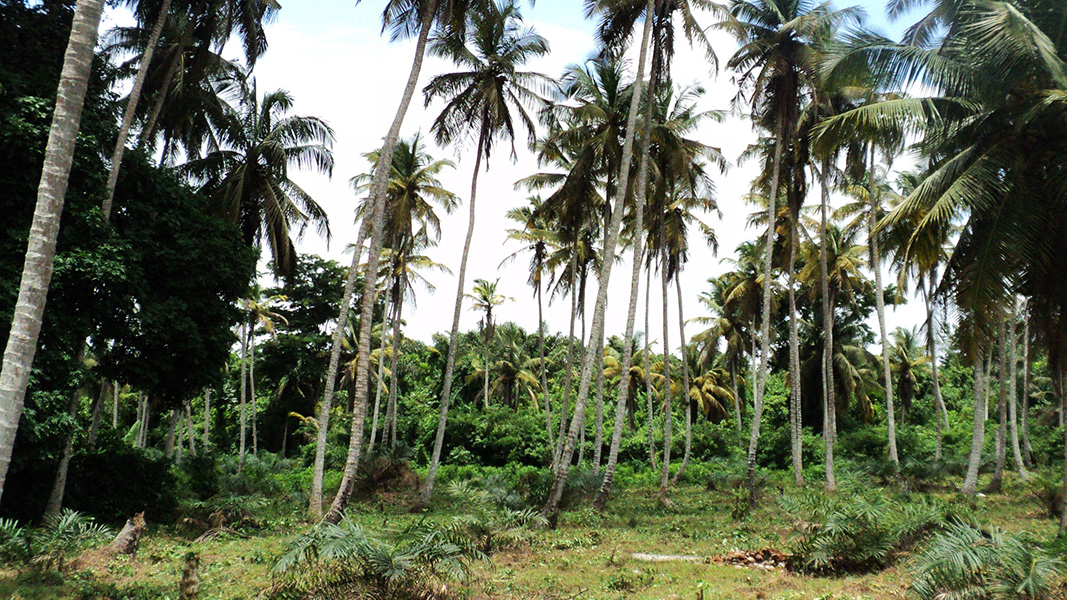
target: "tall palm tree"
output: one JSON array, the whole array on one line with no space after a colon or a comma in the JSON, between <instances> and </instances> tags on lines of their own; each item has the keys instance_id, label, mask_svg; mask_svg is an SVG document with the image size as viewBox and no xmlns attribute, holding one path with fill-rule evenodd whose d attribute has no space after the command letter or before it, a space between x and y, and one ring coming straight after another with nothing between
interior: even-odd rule
<instances>
[{"instance_id":1,"label":"tall palm tree","mask_svg":"<svg viewBox=\"0 0 1067 600\"><path fill-rule=\"evenodd\" d=\"M490 400L489 395L490 369L492 362L490 352L495 333L495 325L493 319L493 309L511 299L498 293L499 279L492 281L478 278L474 282L474 286L471 293L464 295L472 300L471 310L483 312L482 328L485 359L482 378L484 382L483 397L484 406L488 409Z\"/></svg>"},{"instance_id":2,"label":"tall palm tree","mask_svg":"<svg viewBox=\"0 0 1067 600\"><path fill-rule=\"evenodd\" d=\"M323 397L319 410L319 432L317 442L309 514L313 519L322 516L322 486L327 424L331 408L342 347L341 343L354 293L364 242L369 241L367 264L367 273L376 273L382 247L387 192L393 158L403 122L417 87L431 30L435 25L461 30L465 25L465 15L472 2L465 0L389 0L382 13L383 31L390 28L392 40L404 39L415 35L417 39L412 66L398 107L385 138L369 191L371 206L369 222L365 221L357 234L354 256L346 277L338 319L332 335L330 360L327 367ZM369 374L376 278L365 276L360 311L360 328L357 352L356 382L350 441L341 486L325 518L332 523L339 522L349 499L351 484L357 475L366 413L366 390Z\"/></svg>"},{"instance_id":3,"label":"tall palm tree","mask_svg":"<svg viewBox=\"0 0 1067 600\"><path fill-rule=\"evenodd\" d=\"M737 103L750 105L754 122L773 136L773 157L770 161L771 175L767 185L768 214L775 216L781 181L783 152L797 142L798 123L803 102L817 76L817 65L811 48L822 32L844 22L857 19L857 9L833 11L826 5L815 5L805 0L730 0L727 16L716 25L729 33L742 45L727 62L728 68L740 71ZM760 370L755 382L754 408L748 452L746 481L751 503L755 503L755 461L762 414L764 394L769 365L771 290L767 285L763 292L760 338ZM774 239L772 220L764 249L764 274L770 280Z\"/></svg>"},{"instance_id":4,"label":"tall palm tree","mask_svg":"<svg viewBox=\"0 0 1067 600\"><path fill-rule=\"evenodd\" d=\"M502 4L491 3L472 13L466 30L447 30L434 39L431 50L437 56L450 59L463 70L434 77L424 90L426 105L437 99L445 100L445 106L432 125L435 138L440 145L462 142L473 137L475 144L475 162L468 205L468 227L460 262L448 353L446 358L439 423L427 476L416 508L425 508L430 500L443 445L459 331L468 256L475 225L477 184L483 158L487 163L499 142L510 143L513 158L517 119L527 131L529 139L533 140L535 125L526 108L537 104L549 86L549 80L541 74L519 70L528 60L548 53L548 41L525 25L518 5L512 0L505 0Z\"/></svg>"},{"instance_id":5,"label":"tall palm tree","mask_svg":"<svg viewBox=\"0 0 1067 600\"><path fill-rule=\"evenodd\" d=\"M0 495L2 495L38 341L47 294L51 278L61 215L86 93L103 5L103 0L78 0L75 7L70 36L63 62L49 137L45 150L43 167L17 301L0 371Z\"/></svg>"},{"instance_id":6,"label":"tall palm tree","mask_svg":"<svg viewBox=\"0 0 1067 600\"><path fill-rule=\"evenodd\" d=\"M533 287L538 306L538 350L540 385L543 395L547 439L550 444L554 437L551 414L551 408L548 395L547 366L544 350L543 288L548 257L557 247L557 237L551 229L551 225L545 215L539 211L542 202L539 196L530 197L530 205L508 210L506 217L520 224L522 229L508 229L508 239L521 242L524 246L504 259L501 266L515 259L522 252L530 252L530 276L527 282Z\"/></svg>"},{"instance_id":7,"label":"tall palm tree","mask_svg":"<svg viewBox=\"0 0 1067 600\"><path fill-rule=\"evenodd\" d=\"M221 213L240 228L246 244L269 248L276 274L289 275L295 265L294 233L299 235L309 226L314 226L321 235L329 238L329 225L326 213L313 198L289 177L289 168L311 168L328 175L333 171L332 145L334 137L332 128L317 117L287 116L293 105L293 98L284 89L258 96L256 83L253 78L239 99L239 108L224 131L219 132L221 147L202 158L188 162L180 168L213 197Z\"/></svg>"}]
</instances>

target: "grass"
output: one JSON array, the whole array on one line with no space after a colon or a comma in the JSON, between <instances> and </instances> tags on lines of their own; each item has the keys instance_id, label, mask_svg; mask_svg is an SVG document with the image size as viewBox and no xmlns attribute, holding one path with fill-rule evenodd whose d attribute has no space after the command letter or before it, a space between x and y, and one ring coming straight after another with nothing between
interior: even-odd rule
<instances>
[{"instance_id":1,"label":"grass","mask_svg":"<svg viewBox=\"0 0 1067 600\"><path fill-rule=\"evenodd\" d=\"M861 576L816 577L777 570L752 569L726 565L680 562L644 562L631 558L633 552L711 556L734 550L788 549L793 530L772 496L779 494L777 487L740 523L730 517L735 500L729 491L708 491L701 485L684 485L672 490L673 508L666 508L655 498L655 488L636 487L620 492L603 515L584 508L562 514L558 529L537 531L528 546L496 553L489 562L475 563L473 578L458 585L458 596L472 599L617 600L759 598L769 600L829 599L844 600L908 598L907 559L886 570ZM288 542L307 526L299 518L304 506L274 507L268 526L249 537L225 536L199 543L191 541L197 536L169 528L150 528L135 562L119 560L101 564L75 563L62 578L9 571L0 571L0 598L38 599L79 598L175 598L185 553L191 550L201 554L201 599L217 600L254 598L269 585L269 570ZM1051 539L1057 528L1023 486L1012 479L1003 494L976 499L971 511L975 518L1009 532L1027 531L1038 539ZM350 515L368 529L398 526L417 518L405 512L411 498L401 493L355 504ZM446 518L463 509L442 495L428 519Z\"/></svg>"}]
</instances>

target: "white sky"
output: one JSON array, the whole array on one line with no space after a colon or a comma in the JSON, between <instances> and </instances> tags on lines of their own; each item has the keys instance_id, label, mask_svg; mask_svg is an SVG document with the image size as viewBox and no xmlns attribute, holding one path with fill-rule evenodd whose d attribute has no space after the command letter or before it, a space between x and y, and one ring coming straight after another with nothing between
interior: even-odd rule
<instances>
[{"instance_id":1,"label":"white sky","mask_svg":"<svg viewBox=\"0 0 1067 600\"><path fill-rule=\"evenodd\" d=\"M286 88L295 97L295 114L321 116L336 131L335 167L332 179L312 173L295 173L291 176L327 210L334 237L329 247L311 233L298 243L299 251L319 254L347 265L351 258L341 250L356 239L352 213L356 199L347 179L370 168L360 154L378 147L391 121L410 70L414 41L391 43L381 34L379 17L385 0L365 0L356 6L354 0L283 0L283 9L268 30L269 50L256 65L255 73L260 91ZM515 225L504 216L508 209L524 204L528 193L514 189L513 182L538 170L535 160L519 139L517 160L512 164L506 152L498 151L479 181L477 222L467 274L467 292L474 278L500 278L501 293L514 299L498 308L498 322L514 321L528 330L537 329L536 303L526 281L528 272L525 258L498 269L500 261L520 246L506 240L506 230ZM725 176L716 176L722 220L707 214L704 220L714 227L720 240L720 257L714 256L700 240L691 240L692 258L682 275L685 317L702 315L696 295L706 288L706 280L727 270L719 258L731 256L738 243L757 237L760 232L745 228L752 207L741 201L757 171L756 161L738 168L737 157L756 138L749 123L734 115L721 124L707 123L696 136L702 142L720 148L733 165ZM527 69L557 77L567 64L582 61L594 50L593 24L583 20L580 0L540 0L533 9L523 6L527 22L550 41L551 55L531 62ZM449 330L456 291L456 277L432 272L426 276L438 289L433 295L420 290L416 306L405 306L406 336L428 341L433 333ZM675 60L673 77L677 84L700 83L708 90L699 105L704 109L728 109L735 90L729 72L714 77L702 54L682 45ZM465 203L451 215L442 215L443 235L439 245L427 253L457 272L468 216ZM421 87L435 75L450 71L449 62L427 57L420 81L420 91L406 116L402 138L419 131L427 133L440 106L422 107ZM470 149L436 148L427 134L428 151L437 158L451 158L458 167L440 175L444 185L465 200L469 195L473 155ZM627 260L613 267L607 317L607 334L621 334L625 327L631 264ZM544 309L550 331L566 331L569 302L559 297ZM888 312L889 331L898 325L911 327L923 318L917 302ZM651 328L654 341L663 338L658 280L653 282ZM724 64L736 46L726 35L716 33L712 37L720 62ZM874 22L882 23L882 0L861 0ZM670 290L671 347L677 346L675 294ZM479 315L464 307L462 329L474 328ZM595 299L595 284L587 294L590 317ZM813 188L808 202L818 202L818 190ZM700 330L697 325L689 325L687 337ZM710 17L701 20L705 27L713 22ZM643 329L640 313L636 330Z\"/></svg>"}]
</instances>

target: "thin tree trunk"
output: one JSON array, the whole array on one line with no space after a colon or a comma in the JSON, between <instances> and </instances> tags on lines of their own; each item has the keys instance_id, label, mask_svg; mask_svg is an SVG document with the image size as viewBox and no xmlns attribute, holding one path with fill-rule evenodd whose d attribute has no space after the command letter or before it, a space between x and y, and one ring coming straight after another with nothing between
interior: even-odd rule
<instances>
[{"instance_id":1,"label":"thin tree trunk","mask_svg":"<svg viewBox=\"0 0 1067 600\"><path fill-rule=\"evenodd\" d=\"M140 448L144 447L144 443L143 438L146 434L147 426L147 403L142 393L138 391L137 404L137 431L135 435L135 447Z\"/></svg>"},{"instance_id":2,"label":"thin tree trunk","mask_svg":"<svg viewBox=\"0 0 1067 600\"><path fill-rule=\"evenodd\" d=\"M571 300L568 337L564 374L564 391L562 400L559 431L554 452L553 465L554 470L559 468L559 458L563 452L569 407L569 403L572 390L573 374L574 341L575 325L577 315L578 295L575 287L576 277L574 265L572 264L570 270L570 288Z\"/></svg>"},{"instance_id":3,"label":"thin tree trunk","mask_svg":"<svg viewBox=\"0 0 1067 600\"><path fill-rule=\"evenodd\" d=\"M770 348L770 317L772 292L773 252L775 226L776 204L780 179L782 147L785 143L785 135L780 124L776 140L772 172L771 187L768 194L768 209L769 221L764 256L764 283L762 293L762 303L760 341L759 376L755 386L753 419L746 459L746 486L749 496L749 505L756 506L756 483L755 479L756 459L760 430L766 381L769 372Z\"/></svg>"},{"instance_id":4,"label":"thin tree trunk","mask_svg":"<svg viewBox=\"0 0 1067 600\"><path fill-rule=\"evenodd\" d=\"M195 428L193 422L191 404L187 402L185 405L185 414L190 456L196 458Z\"/></svg>"},{"instance_id":5,"label":"thin tree trunk","mask_svg":"<svg viewBox=\"0 0 1067 600\"><path fill-rule=\"evenodd\" d=\"M90 426L87 435L87 446L90 450L94 448L98 433L105 403L109 393L108 385L106 381L101 381L100 388L97 398L93 405L91 415Z\"/></svg>"},{"instance_id":6,"label":"thin tree trunk","mask_svg":"<svg viewBox=\"0 0 1067 600\"><path fill-rule=\"evenodd\" d=\"M1010 436L1014 464L1020 478L1025 481L1029 479L1029 474L1024 463L1020 446L1016 398L1018 370L1017 341L1016 329L1017 321L1014 305L1010 314L1010 326L1008 330L1009 355L1008 384L1008 404Z\"/></svg>"},{"instance_id":7,"label":"thin tree trunk","mask_svg":"<svg viewBox=\"0 0 1067 600\"><path fill-rule=\"evenodd\" d=\"M1061 496L1062 497L1059 524L1059 532L1061 536L1067 531L1067 429L1064 429L1063 437L1064 445L1064 467L1063 484ZM1053 372L1056 378L1060 383L1060 400L1059 405L1061 414L1067 411L1067 398L1063 393L1063 373L1061 367L1056 367Z\"/></svg>"},{"instance_id":8,"label":"thin tree trunk","mask_svg":"<svg viewBox=\"0 0 1067 600\"><path fill-rule=\"evenodd\" d=\"M993 476L987 490L992 493L999 493L1002 488L1003 473L1006 461L1007 413L1007 385L1008 381L1007 350L1007 335L1006 318L1002 316L1000 320L998 335L999 386L998 395L998 427L995 442L995 468Z\"/></svg>"},{"instance_id":9,"label":"thin tree trunk","mask_svg":"<svg viewBox=\"0 0 1067 600\"><path fill-rule=\"evenodd\" d=\"M413 509L417 511L425 510L429 505L431 498L442 451L452 388L452 380L459 339L459 327L465 284L467 262L475 225L475 203L478 175L483 157L482 152L486 134L484 128L479 138L474 172L472 182L468 226L463 250L461 258L448 352L443 379L443 389L441 397L439 418L433 451L424 484L420 496Z\"/></svg>"},{"instance_id":10,"label":"thin tree trunk","mask_svg":"<svg viewBox=\"0 0 1067 600\"><path fill-rule=\"evenodd\" d=\"M115 381L113 387L112 421L112 429L118 429L118 411L120 388L119 382Z\"/></svg>"},{"instance_id":11,"label":"thin tree trunk","mask_svg":"<svg viewBox=\"0 0 1067 600\"><path fill-rule=\"evenodd\" d=\"M649 324L650 302L651 260L646 267L644 329L645 333L644 341L643 365L645 381L645 394L647 406L647 420L649 459L650 468L655 471L657 467L653 424L654 416L653 388L651 375L650 350L650 328Z\"/></svg>"},{"instance_id":12,"label":"thin tree trunk","mask_svg":"<svg viewBox=\"0 0 1067 600\"><path fill-rule=\"evenodd\" d=\"M100 18L103 8L103 0L78 0L75 7L71 31L62 67L55 108L49 134L18 294L0 371L0 496L4 487L31 372L52 272L60 221L93 58Z\"/></svg>"},{"instance_id":13,"label":"thin tree trunk","mask_svg":"<svg viewBox=\"0 0 1067 600\"><path fill-rule=\"evenodd\" d=\"M680 353L682 360L682 376L683 382L682 389L683 405L686 414L685 435L685 446L682 464L673 479L673 483L677 483L683 475L690 461L692 441L692 400L690 396L690 376L687 357L687 347L685 333L685 323L683 309L683 299L679 270L675 276L675 286L677 295L680 344Z\"/></svg>"},{"instance_id":14,"label":"thin tree trunk","mask_svg":"<svg viewBox=\"0 0 1067 600\"><path fill-rule=\"evenodd\" d=\"M936 337L936 324L933 306L934 282L932 272L928 277L928 291L924 294L926 303L928 330L928 349L931 365L931 373L937 417L937 430L935 450L935 460L940 461L942 457L943 433L944 428L947 424L947 412L941 392L937 360Z\"/></svg>"},{"instance_id":15,"label":"thin tree trunk","mask_svg":"<svg viewBox=\"0 0 1067 600\"><path fill-rule=\"evenodd\" d=\"M979 351L974 361L974 394L975 398L971 448L964 482L960 492L966 495L972 495L976 493L982 450L984 443L984 417L986 400L983 382L985 372L983 355Z\"/></svg>"},{"instance_id":16,"label":"thin tree trunk","mask_svg":"<svg viewBox=\"0 0 1067 600\"><path fill-rule=\"evenodd\" d=\"M380 336L377 379L375 395L375 400L372 417L372 425L369 439L368 456L373 456L375 448L378 429L379 412L382 393L384 372L385 350L386 345L385 328L385 323L383 318L383 327Z\"/></svg>"},{"instance_id":17,"label":"thin tree trunk","mask_svg":"<svg viewBox=\"0 0 1067 600\"><path fill-rule=\"evenodd\" d=\"M398 292L393 309L394 315L392 349L390 360L391 375L390 380L389 402L391 415L389 432L390 436L390 447L395 449L397 442L398 396L398 365L399 347L401 332L401 323L403 303L403 289Z\"/></svg>"},{"instance_id":18,"label":"thin tree trunk","mask_svg":"<svg viewBox=\"0 0 1067 600\"><path fill-rule=\"evenodd\" d=\"M58 516L62 507L69 470L69 464L72 456L74 435L77 429L77 416L79 404L79 389L72 393L71 402L68 409L68 413L71 420L71 427L65 438L64 447L44 514L45 518Z\"/></svg>"},{"instance_id":19,"label":"thin tree trunk","mask_svg":"<svg viewBox=\"0 0 1067 600\"><path fill-rule=\"evenodd\" d=\"M483 404L485 409L489 410L490 394L489 396L490 365L491 360L490 355L489 325L487 324L486 336L484 341L485 345L485 359L483 383Z\"/></svg>"},{"instance_id":20,"label":"thin tree trunk","mask_svg":"<svg viewBox=\"0 0 1067 600\"><path fill-rule=\"evenodd\" d=\"M436 0L430 0L423 14L413 63L399 107L384 141L370 190L373 216L366 273L373 274L364 281L356 373L356 399L352 423L352 434L341 487L332 504L327 519L332 522L339 522L349 497L349 486L356 475L362 442L369 366L372 314L377 268L381 249L386 207L385 195L400 129L416 88L424 57L426 45L437 6ZM334 337L324 399L319 413L327 416L320 419L320 443L317 447L312 497L309 512L316 519L321 512L322 461L319 456L324 456L326 427L333 394L340 352L340 343L346 321L361 253L357 247L346 282L341 309Z\"/></svg>"},{"instance_id":21,"label":"thin tree trunk","mask_svg":"<svg viewBox=\"0 0 1067 600\"><path fill-rule=\"evenodd\" d=\"M790 254L787 272L789 311L789 349L790 371L789 402L791 457L795 484L799 486L803 485L803 471L801 427L801 392L799 343L795 286L795 269L798 241L797 222L798 215L791 215L789 226L790 236Z\"/></svg>"},{"instance_id":22,"label":"thin tree trunk","mask_svg":"<svg viewBox=\"0 0 1067 600\"><path fill-rule=\"evenodd\" d=\"M986 358L984 375L985 387L985 401L983 422L988 420L989 416L989 398L991 391L991 386L987 383L991 380L992 374L992 353L989 353ZM1060 418L1060 424L1062 427L1062 412Z\"/></svg>"},{"instance_id":23,"label":"thin tree trunk","mask_svg":"<svg viewBox=\"0 0 1067 600\"><path fill-rule=\"evenodd\" d=\"M668 288L665 220L661 217L659 230L661 238L660 275L662 306L663 350L663 388L664 436L661 475L658 495L661 502L670 505L667 495L667 490L670 474L672 431L672 416L673 412L670 367L668 296Z\"/></svg>"},{"instance_id":24,"label":"thin tree trunk","mask_svg":"<svg viewBox=\"0 0 1067 600\"><path fill-rule=\"evenodd\" d=\"M184 61L183 56L193 32L190 28L185 28L175 50L175 58L169 65L163 77L159 93L155 100L142 129L137 144L138 149L144 149L155 134L158 119L166 102L170 86ZM167 142L165 142L161 158L161 166L165 162L167 154Z\"/></svg>"},{"instance_id":25,"label":"thin tree trunk","mask_svg":"<svg viewBox=\"0 0 1067 600\"><path fill-rule=\"evenodd\" d=\"M249 393L251 420L252 455L257 455L258 451L258 439L257 416L258 414L255 387L254 371L255 357L255 342L254 325L249 328L249 335L248 339L249 349Z\"/></svg>"},{"instance_id":26,"label":"thin tree trunk","mask_svg":"<svg viewBox=\"0 0 1067 600\"><path fill-rule=\"evenodd\" d=\"M155 21L145 48L134 83L127 101L111 161L105 198L101 206L105 221L109 220L111 210L118 178L127 140L131 129L143 87L156 47L159 42L165 22L169 14L171 0L163 0L159 8L159 13Z\"/></svg>"},{"instance_id":27,"label":"thin tree trunk","mask_svg":"<svg viewBox=\"0 0 1067 600\"><path fill-rule=\"evenodd\" d=\"M1029 429L1030 396L1031 370L1029 323L1029 312L1027 309L1024 315L1023 350L1023 357L1024 365L1021 412L1021 433L1024 461L1027 467L1031 467L1033 454L1030 442Z\"/></svg>"},{"instance_id":28,"label":"thin tree trunk","mask_svg":"<svg viewBox=\"0 0 1067 600\"><path fill-rule=\"evenodd\" d=\"M604 367L603 365L604 343L604 337L602 334L598 340L597 373L596 407L595 416L595 433L593 463L593 473L599 476L602 456L603 436ZM624 374L620 374L620 379L627 379Z\"/></svg>"},{"instance_id":29,"label":"thin tree trunk","mask_svg":"<svg viewBox=\"0 0 1067 600\"><path fill-rule=\"evenodd\" d=\"M246 450L247 411L246 407L247 401L247 359L248 337L248 327L247 323L243 323L241 329L241 354L240 375L241 379L239 391L240 395L239 402L239 451L238 472L242 471Z\"/></svg>"},{"instance_id":30,"label":"thin tree trunk","mask_svg":"<svg viewBox=\"0 0 1067 600\"><path fill-rule=\"evenodd\" d=\"M204 397L204 421L203 442L203 446L207 451L210 441L210 418L211 414L210 407L210 403L211 389L206 387Z\"/></svg>"},{"instance_id":31,"label":"thin tree trunk","mask_svg":"<svg viewBox=\"0 0 1067 600\"><path fill-rule=\"evenodd\" d=\"M832 360L833 356L833 330L834 300L829 289L828 256L827 248L828 238L827 227L830 197L828 175L829 161L825 161L819 174L821 191L820 224L820 284L822 300L823 341L822 368L823 398L823 432L825 451L825 487L828 492L836 491L836 479L834 469L834 444L835 440L833 423L836 417L836 390Z\"/></svg>"},{"instance_id":32,"label":"thin tree trunk","mask_svg":"<svg viewBox=\"0 0 1067 600\"><path fill-rule=\"evenodd\" d=\"M742 434L742 422L739 393L739 388L736 370L736 366L732 365L730 370L733 399L733 403L736 425L738 434Z\"/></svg>"},{"instance_id":33,"label":"thin tree trunk","mask_svg":"<svg viewBox=\"0 0 1067 600\"><path fill-rule=\"evenodd\" d=\"M899 473L900 468L897 448L895 414L894 395L891 375L888 340L886 332L885 304L882 278L880 249L876 234L876 212L877 201L875 197L874 176L874 149L872 145L871 154L869 191L871 205L868 216L868 242L872 259L871 267L875 275L876 295L876 304L879 326L879 338L881 346L881 360L883 368L883 379L886 398L889 457L893 467L894 473Z\"/></svg>"},{"instance_id":34,"label":"thin tree trunk","mask_svg":"<svg viewBox=\"0 0 1067 600\"><path fill-rule=\"evenodd\" d=\"M544 347L544 328L542 290L542 282L539 275L537 282L538 326L538 351L540 367L540 381L542 389L543 401L545 413L547 440L550 445L555 438L553 429L547 377L547 368Z\"/></svg>"},{"instance_id":35,"label":"thin tree trunk","mask_svg":"<svg viewBox=\"0 0 1067 600\"><path fill-rule=\"evenodd\" d=\"M177 409L172 409L169 421L168 430L164 445L164 453L167 458L171 458L174 456L175 446L175 440L178 418L178 414Z\"/></svg>"},{"instance_id":36,"label":"thin tree trunk","mask_svg":"<svg viewBox=\"0 0 1067 600\"><path fill-rule=\"evenodd\" d=\"M172 415L176 436L176 444L174 450L176 464L180 465L183 461L184 435L183 411L181 407L173 409Z\"/></svg>"},{"instance_id":37,"label":"thin tree trunk","mask_svg":"<svg viewBox=\"0 0 1067 600\"><path fill-rule=\"evenodd\" d=\"M610 223L605 233L604 247L601 254L605 259L602 266L591 334L595 340L603 335L608 289L617 244L630 183L629 170L632 162L634 137L652 23L654 0L647 1L638 61L638 71L635 78L623 146L620 173L619 198L612 210ZM648 157L648 134L651 130L651 111L646 111L644 130L646 134L642 143L641 160L635 197L636 231L642 231L645 187L647 183ZM629 348L636 314L636 288L639 283L639 272L633 276L622 369L620 379L620 391L628 387L628 375L630 364ZM608 464L596 503L603 506L611 489L621 437L621 422L617 417ZM557 472L549 498L542 512L551 524L555 524L568 468L564 466ZM584 356L577 404L583 408L588 394L596 348L590 344ZM639 271L642 252L641 234L635 242L634 269ZM566 454L572 452L576 429L579 424L575 418L572 422ZM619 393L619 406L625 404L626 391ZM649 84L649 92L655 87ZM570 461L560 461L565 465Z\"/></svg>"}]
</instances>

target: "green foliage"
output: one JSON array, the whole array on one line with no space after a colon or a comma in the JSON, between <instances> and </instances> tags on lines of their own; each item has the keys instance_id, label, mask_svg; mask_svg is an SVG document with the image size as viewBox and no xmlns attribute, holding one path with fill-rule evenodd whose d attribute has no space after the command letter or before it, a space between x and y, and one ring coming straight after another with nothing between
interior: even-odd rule
<instances>
[{"instance_id":1,"label":"green foliage","mask_svg":"<svg viewBox=\"0 0 1067 600\"><path fill-rule=\"evenodd\" d=\"M466 578L469 574L469 561L483 559L485 555L475 548L462 525L456 521L442 526L421 521L381 537L367 531L350 519L343 519L340 524L322 523L293 541L272 570L273 584L268 594L269 598L363 597L402 600L440 597L443 582Z\"/></svg>"},{"instance_id":2,"label":"green foliage","mask_svg":"<svg viewBox=\"0 0 1067 600\"><path fill-rule=\"evenodd\" d=\"M1042 508L1050 519L1059 519L1063 509L1063 489L1062 478L1055 470L1047 469L1032 474L1032 478L1028 484L1030 494Z\"/></svg>"},{"instance_id":3,"label":"green foliage","mask_svg":"<svg viewBox=\"0 0 1067 600\"><path fill-rule=\"evenodd\" d=\"M29 540L29 564L35 568L47 570L56 569L63 571L66 557L91 545L105 542L112 534L108 528L95 522L93 518L73 510L64 509L57 515L46 518L42 526L31 534Z\"/></svg>"},{"instance_id":4,"label":"green foliage","mask_svg":"<svg viewBox=\"0 0 1067 600\"><path fill-rule=\"evenodd\" d=\"M466 528L468 533L475 541L480 551L488 555L498 550L529 542L531 535L531 527L547 525L547 521L532 507L520 509L511 508L500 501L508 498L500 498L499 488L480 489L468 481L452 483L447 490L448 495L466 509L466 513L456 519Z\"/></svg>"},{"instance_id":5,"label":"green foliage","mask_svg":"<svg viewBox=\"0 0 1067 600\"><path fill-rule=\"evenodd\" d=\"M27 562L32 557L32 547L28 530L13 519L0 519L0 562L7 564L17 564Z\"/></svg>"},{"instance_id":6,"label":"green foliage","mask_svg":"<svg viewBox=\"0 0 1067 600\"><path fill-rule=\"evenodd\" d=\"M1019 537L1007 534L995 528L983 528L963 523L955 523L946 527L917 559L913 571L912 592L924 600L947 598L968 598L996 600L1049 598L1054 583L1064 571L1065 565L1061 560L1051 557L1035 544Z\"/></svg>"},{"instance_id":7,"label":"green foliage","mask_svg":"<svg viewBox=\"0 0 1067 600\"><path fill-rule=\"evenodd\" d=\"M796 535L793 540L792 559L798 567L811 572L865 572L883 568L894 562L901 553L914 545L932 530L945 526L954 515L950 508L936 500L891 498L882 490L864 490L857 487L836 495L810 493L782 497L778 503L795 521Z\"/></svg>"}]
</instances>

